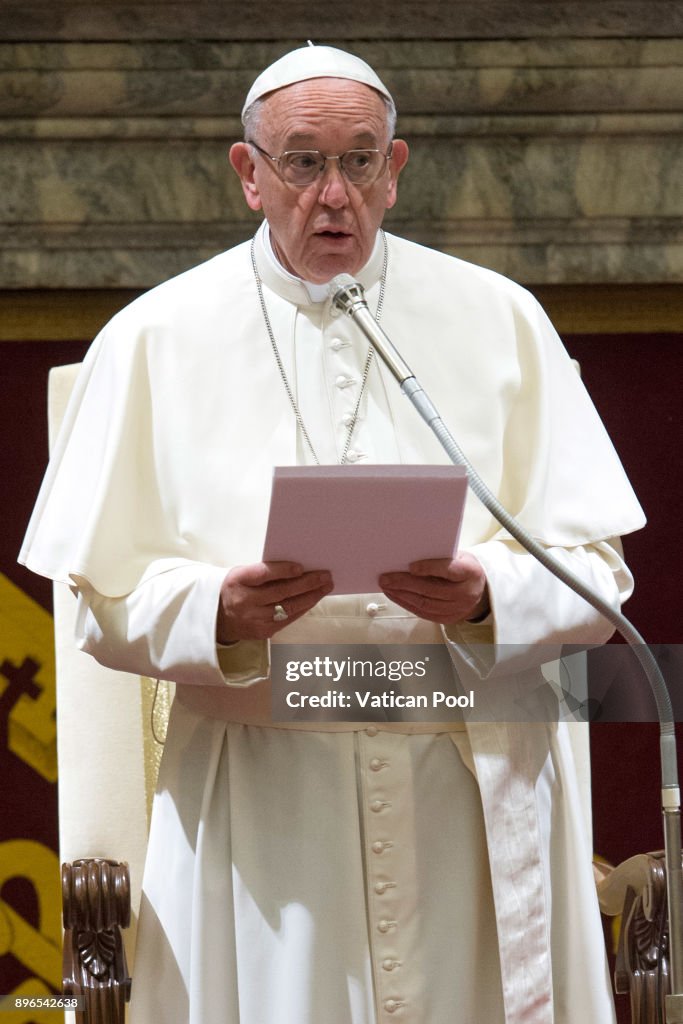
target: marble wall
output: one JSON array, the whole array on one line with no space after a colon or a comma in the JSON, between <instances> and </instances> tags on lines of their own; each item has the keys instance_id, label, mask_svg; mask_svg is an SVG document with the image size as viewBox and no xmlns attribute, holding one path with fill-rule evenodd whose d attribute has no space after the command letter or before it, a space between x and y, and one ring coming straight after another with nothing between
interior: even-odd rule
<instances>
[{"instance_id":1,"label":"marble wall","mask_svg":"<svg viewBox=\"0 0 683 1024\"><path fill-rule=\"evenodd\" d=\"M54 4L4 4L0 13L0 288L136 288L149 286L248 236L255 226L226 158L229 143L240 136L239 108L250 82L266 63L310 37L354 50L372 63L396 96L400 133L411 145L412 157L402 179L399 203L386 220L390 229L532 283L675 282L683 280L683 6L680 2L504 3L374 3L370 14L354 1L344 6L303 3L67 3Z\"/></svg>"}]
</instances>

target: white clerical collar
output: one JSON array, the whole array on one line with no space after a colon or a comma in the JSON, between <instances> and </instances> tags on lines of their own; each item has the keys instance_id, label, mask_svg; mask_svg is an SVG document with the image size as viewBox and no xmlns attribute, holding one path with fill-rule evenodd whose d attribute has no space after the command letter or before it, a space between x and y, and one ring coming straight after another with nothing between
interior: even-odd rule
<instances>
[{"instance_id":1,"label":"white clerical collar","mask_svg":"<svg viewBox=\"0 0 683 1024\"><path fill-rule=\"evenodd\" d=\"M264 220L256 234L256 257L259 273L264 283L283 297L298 305L310 305L325 301L328 297L328 285L308 282L286 270L282 265L273 250L268 223ZM355 276L366 290L379 281L382 272L383 254L383 246L380 232L378 232L374 247L368 262Z\"/></svg>"},{"instance_id":2,"label":"white clerical collar","mask_svg":"<svg viewBox=\"0 0 683 1024\"><path fill-rule=\"evenodd\" d=\"M268 223L264 220L262 238L265 254L273 267L278 273L290 281L300 282L306 288L311 302L315 303L323 301L327 298L328 292L328 288L327 284L319 284L300 278L284 268L276 255L272 245L271 235Z\"/></svg>"}]
</instances>

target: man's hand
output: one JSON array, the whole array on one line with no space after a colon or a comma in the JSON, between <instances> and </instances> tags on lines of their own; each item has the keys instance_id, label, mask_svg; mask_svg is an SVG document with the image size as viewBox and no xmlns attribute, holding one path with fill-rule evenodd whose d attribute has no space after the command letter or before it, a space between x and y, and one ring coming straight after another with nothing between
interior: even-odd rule
<instances>
[{"instance_id":1,"label":"man's hand","mask_svg":"<svg viewBox=\"0 0 683 1024\"><path fill-rule=\"evenodd\" d=\"M264 562L232 569L225 578L221 588L216 626L217 643L227 644L242 640L268 639L285 626L302 616L333 589L331 573L324 571L304 571L301 565L288 562ZM282 605L287 617L280 621L274 619L275 605Z\"/></svg>"},{"instance_id":2,"label":"man's hand","mask_svg":"<svg viewBox=\"0 0 683 1024\"><path fill-rule=\"evenodd\" d=\"M481 565L473 555L461 552L455 559L428 559L411 563L409 572L399 572L385 573L379 577L379 584L384 593L393 601L420 618L446 625L479 618L485 616L489 609L486 575Z\"/></svg>"}]
</instances>

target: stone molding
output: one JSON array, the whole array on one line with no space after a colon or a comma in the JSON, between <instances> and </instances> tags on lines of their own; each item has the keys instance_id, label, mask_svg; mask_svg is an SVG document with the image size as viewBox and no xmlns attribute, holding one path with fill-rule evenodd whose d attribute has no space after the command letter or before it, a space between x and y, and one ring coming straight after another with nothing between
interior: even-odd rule
<instances>
[{"instance_id":1,"label":"stone molding","mask_svg":"<svg viewBox=\"0 0 683 1024\"><path fill-rule=\"evenodd\" d=\"M310 0L285 0L275 6L271 0L225 0L221 2L119 2L112 0L94 5L64 0L57 3L23 3L7 0L0 11L0 40L96 40L137 39L164 40L169 38L233 40L273 39L304 40L314 32L317 42L356 39L496 39L573 37L577 38L664 37L683 34L683 8L678 0L551 0L468 0L376 0L370 5L360 0L347 0L344 6L317 4L313 13Z\"/></svg>"}]
</instances>

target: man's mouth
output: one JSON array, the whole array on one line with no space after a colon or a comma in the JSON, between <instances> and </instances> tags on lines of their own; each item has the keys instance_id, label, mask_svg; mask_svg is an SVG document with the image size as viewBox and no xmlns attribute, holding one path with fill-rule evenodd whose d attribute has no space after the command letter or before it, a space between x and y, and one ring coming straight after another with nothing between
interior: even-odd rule
<instances>
[{"instance_id":1,"label":"man's mouth","mask_svg":"<svg viewBox=\"0 0 683 1024\"><path fill-rule=\"evenodd\" d=\"M341 230L326 229L316 232L319 237L331 239L343 239L351 237L351 233Z\"/></svg>"}]
</instances>

